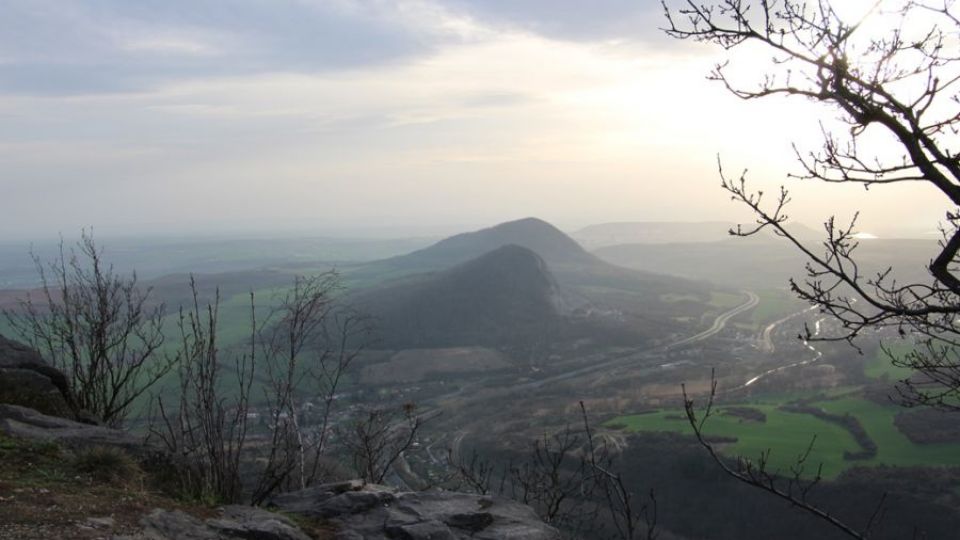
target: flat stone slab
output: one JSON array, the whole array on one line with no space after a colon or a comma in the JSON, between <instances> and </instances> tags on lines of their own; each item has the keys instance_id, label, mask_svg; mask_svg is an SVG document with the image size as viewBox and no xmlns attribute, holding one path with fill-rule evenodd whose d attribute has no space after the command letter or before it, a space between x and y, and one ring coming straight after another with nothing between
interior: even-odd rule
<instances>
[{"instance_id":1,"label":"flat stone slab","mask_svg":"<svg viewBox=\"0 0 960 540\"><path fill-rule=\"evenodd\" d=\"M364 486L360 481L326 484L276 496L268 503L285 512L330 520L339 526L338 538L342 540L379 540L398 539L421 540L559 540L561 534L557 530L542 522L531 508L508 499L464 493L440 491L420 492L398 492L382 486Z\"/></svg>"},{"instance_id":2,"label":"flat stone slab","mask_svg":"<svg viewBox=\"0 0 960 540\"><path fill-rule=\"evenodd\" d=\"M73 448L81 447L104 446L120 447L137 455L155 452L153 448L146 445L142 439L124 431L78 422L61 417L45 415L33 409L21 406L8 404L0 404L0 432L10 435L32 440L54 442Z\"/></svg>"}]
</instances>

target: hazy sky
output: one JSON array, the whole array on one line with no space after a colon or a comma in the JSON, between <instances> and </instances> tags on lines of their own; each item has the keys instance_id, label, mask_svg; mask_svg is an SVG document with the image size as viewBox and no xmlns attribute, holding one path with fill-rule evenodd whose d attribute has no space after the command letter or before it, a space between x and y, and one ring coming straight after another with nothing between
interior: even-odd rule
<instances>
[{"instance_id":1,"label":"hazy sky","mask_svg":"<svg viewBox=\"0 0 960 540\"><path fill-rule=\"evenodd\" d=\"M758 184L779 185L793 165L790 143L816 141L818 108L800 101L740 102L703 78L724 52L669 40L657 28L663 24L659 2L643 0L452 0L448 1L306 0L0 0L0 238L34 238L92 226L101 234L154 234L270 230L348 233L368 228L393 233L452 230L534 215L569 229L601 221L736 220L746 217L718 188L716 155L732 169L749 167ZM887 234L894 229L918 232L933 229L940 214L936 193L921 189L864 190L798 185L793 215L813 225L833 211L848 217L854 207L863 209L862 230Z\"/></svg>"}]
</instances>

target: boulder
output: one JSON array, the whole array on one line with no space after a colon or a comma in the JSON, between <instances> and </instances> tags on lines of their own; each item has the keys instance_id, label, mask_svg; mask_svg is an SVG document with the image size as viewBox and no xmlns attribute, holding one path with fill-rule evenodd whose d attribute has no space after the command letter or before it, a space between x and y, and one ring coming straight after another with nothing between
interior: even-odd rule
<instances>
[{"instance_id":1,"label":"boulder","mask_svg":"<svg viewBox=\"0 0 960 540\"><path fill-rule=\"evenodd\" d=\"M48 415L68 418L72 416L72 410L68 403L59 389L51 383L51 379L34 370L26 369L20 369L0 368L0 403L20 405L34 409Z\"/></svg>"},{"instance_id":2,"label":"boulder","mask_svg":"<svg viewBox=\"0 0 960 540\"><path fill-rule=\"evenodd\" d=\"M221 508L221 518L213 518L202 521L179 510L171 511L157 509L141 519L142 533L128 539L160 540L311 540L308 536L287 518L258 508L243 506L229 506Z\"/></svg>"},{"instance_id":3,"label":"boulder","mask_svg":"<svg viewBox=\"0 0 960 540\"><path fill-rule=\"evenodd\" d=\"M56 416L45 415L33 409L16 405L0 404L0 432L10 435L32 440L55 442L70 448L86 448L98 446L119 447L138 457L145 458L153 456L158 450L146 445L141 438L124 431L79 422Z\"/></svg>"},{"instance_id":4,"label":"boulder","mask_svg":"<svg viewBox=\"0 0 960 540\"><path fill-rule=\"evenodd\" d=\"M20 364L34 364L47 365L37 351L21 343L6 338L0 334L0 367L14 367Z\"/></svg>"},{"instance_id":5,"label":"boulder","mask_svg":"<svg viewBox=\"0 0 960 540\"><path fill-rule=\"evenodd\" d=\"M557 540L561 537L558 531L542 522L530 507L504 498L446 491L414 492L399 492L383 486L364 485L359 481L326 484L276 496L269 501L270 505L284 512L329 520L338 526L337 538L341 540L378 540L397 539L420 540L456 540L465 539L490 540Z\"/></svg>"},{"instance_id":6,"label":"boulder","mask_svg":"<svg viewBox=\"0 0 960 540\"><path fill-rule=\"evenodd\" d=\"M67 380L62 372L46 363L38 352L22 344L0 336L0 403L19 405L35 409L45 414L70 418L75 417L73 404Z\"/></svg>"}]
</instances>

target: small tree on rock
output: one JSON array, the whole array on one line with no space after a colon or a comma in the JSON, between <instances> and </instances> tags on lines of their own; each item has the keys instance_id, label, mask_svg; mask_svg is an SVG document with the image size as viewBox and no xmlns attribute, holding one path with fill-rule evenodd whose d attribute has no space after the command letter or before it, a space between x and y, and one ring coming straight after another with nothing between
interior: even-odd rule
<instances>
[{"instance_id":1,"label":"small tree on rock","mask_svg":"<svg viewBox=\"0 0 960 540\"><path fill-rule=\"evenodd\" d=\"M5 317L20 337L66 374L74 401L78 409L94 414L110 426L121 426L134 402L171 369L174 361L158 353L164 339L162 332L164 305L151 303L150 289L140 289L135 272L127 277L119 275L103 258L103 253L90 233L84 232L75 248L66 251L61 241L58 258L46 264L34 253L33 257L41 282L39 299L29 292L16 309L4 312Z\"/></svg>"}]
</instances>

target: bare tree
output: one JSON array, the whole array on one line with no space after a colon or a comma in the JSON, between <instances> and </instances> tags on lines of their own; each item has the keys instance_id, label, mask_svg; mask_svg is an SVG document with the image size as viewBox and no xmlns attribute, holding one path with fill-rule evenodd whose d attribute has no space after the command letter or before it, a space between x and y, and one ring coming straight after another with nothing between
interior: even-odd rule
<instances>
[{"instance_id":1,"label":"bare tree","mask_svg":"<svg viewBox=\"0 0 960 540\"><path fill-rule=\"evenodd\" d=\"M351 458L354 470L364 481L379 484L383 482L393 466L414 443L423 422L422 417L417 414L416 405L412 403L407 403L398 408L372 408L362 411L353 422L339 432L344 447Z\"/></svg>"},{"instance_id":2,"label":"bare tree","mask_svg":"<svg viewBox=\"0 0 960 540\"><path fill-rule=\"evenodd\" d=\"M457 458L451 450L449 454L449 463L462 483L477 493L486 494L492 492L515 499L531 506L544 521L558 527L570 538L608 538L622 540L654 540L657 536L657 503L653 491L649 492L647 500L641 500L632 492L622 474L616 470L614 454L594 436L585 407L581 401L582 432L569 426L551 434L546 434L534 441L529 452L523 460L505 465L498 474L495 464L472 451L470 459Z\"/></svg>"},{"instance_id":3,"label":"bare tree","mask_svg":"<svg viewBox=\"0 0 960 540\"><path fill-rule=\"evenodd\" d=\"M508 485L512 498L533 507L544 521L561 528L577 537L584 531L596 525L599 509L592 500L597 485L591 466L591 459L580 452L584 441L569 425L554 434L545 434L534 442L527 459L511 466Z\"/></svg>"},{"instance_id":4,"label":"bare tree","mask_svg":"<svg viewBox=\"0 0 960 540\"><path fill-rule=\"evenodd\" d=\"M103 258L103 251L96 244L92 235L84 231L75 249L66 250L61 240L58 259L46 264L34 253L33 259L41 280L40 299L34 299L29 293L14 311L4 311L5 317L21 338L67 375L76 408L92 413L111 426L121 425L135 401L172 369L174 359L157 354L164 340L162 332L164 306L150 303L150 289L140 289L135 272L128 277L120 276Z\"/></svg>"},{"instance_id":5,"label":"bare tree","mask_svg":"<svg viewBox=\"0 0 960 540\"><path fill-rule=\"evenodd\" d=\"M648 493L648 500L640 503L635 495L627 486L622 474L612 467L613 461L606 449L597 447L584 404L581 400L580 407L587 444L586 460L593 475L596 488L599 493L600 508L604 510L616 533L614 537L623 540L638 540L642 538L653 540L657 537L657 499L652 488Z\"/></svg>"},{"instance_id":6,"label":"bare tree","mask_svg":"<svg viewBox=\"0 0 960 540\"><path fill-rule=\"evenodd\" d=\"M493 462L480 455L475 449L471 451L469 459L457 455L452 448L447 448L447 465L453 472L453 478L459 481L456 489L461 489L465 486L469 491L482 495L486 495L492 492L504 493L507 476L506 472L513 467L502 468L499 477L499 485L495 483L497 468Z\"/></svg>"},{"instance_id":7,"label":"bare tree","mask_svg":"<svg viewBox=\"0 0 960 540\"><path fill-rule=\"evenodd\" d=\"M322 468L318 465L324 451L337 392L350 365L366 344L365 319L346 307L333 295L340 289L337 274L330 272L311 277L296 277L291 287L285 290L264 320L258 320L254 294L250 294L250 330L247 345L223 353L218 337L219 291L209 305L201 307L196 282L191 278L193 305L180 311L179 387L169 406L162 396L158 399L160 424L151 430L181 462L184 486L192 495L235 503L246 494L257 505L279 490L305 487L319 478ZM307 395L318 396L319 420L311 424L303 419ZM255 433L257 441L251 440L248 419L264 415L267 433ZM262 400L255 402L254 389L262 392ZM250 473L243 482L241 465Z\"/></svg>"},{"instance_id":8,"label":"bare tree","mask_svg":"<svg viewBox=\"0 0 960 540\"><path fill-rule=\"evenodd\" d=\"M368 343L370 330L367 319L339 301L336 295L341 289L339 277L335 272L327 272L315 276L295 278L293 285L280 296L277 305L257 333L267 381L264 399L270 412L271 444L254 498L258 502L287 482L301 489L318 480L321 473L320 461L326 449L337 393L350 366ZM318 409L319 422L307 427L302 420L307 405ZM306 401L305 395L315 396L315 401Z\"/></svg>"},{"instance_id":9,"label":"bare tree","mask_svg":"<svg viewBox=\"0 0 960 540\"><path fill-rule=\"evenodd\" d=\"M247 441L250 398L256 360L256 348L253 342L256 325L255 309L251 292L251 339L248 352L234 352L229 360L222 360L217 335L220 298L218 290L212 303L201 308L196 281L191 276L192 305L188 308L181 307L178 325L181 343L177 364L178 390L172 410L160 395L157 399L161 423L151 426L151 434L159 439L175 458L179 484L184 493L200 499L234 503L242 500L241 462ZM229 367L231 380L228 390L225 386L224 370Z\"/></svg>"},{"instance_id":10,"label":"bare tree","mask_svg":"<svg viewBox=\"0 0 960 540\"><path fill-rule=\"evenodd\" d=\"M822 143L817 150L794 149L800 170L789 177L823 182L861 185L868 189L893 184L920 184L938 189L948 206L960 206L960 160L954 148L960 124L957 85L960 80L960 20L954 0L876 0L856 19L846 19L837 8L843 0L716 0L709 2L690 0L662 1L667 21L666 33L676 38L710 43L728 50L756 46L770 52L770 62L756 70L753 82L743 83L730 74L727 62L717 65L709 77L735 96L747 101L776 96L800 97L834 109L843 128L834 130L821 125ZM960 310L960 280L955 276L960 245L960 211L947 212L938 255L926 264L930 278L922 282L898 282L890 267L878 272L865 272L857 261L856 217L845 225L830 217L824 224L825 238L819 248L805 244L786 227L790 193L782 186L771 202L762 192L748 190L745 172L737 177L729 177L721 165L719 171L724 190L754 213L756 223L729 231L736 236L750 236L769 229L795 246L808 260L805 279L789 282L793 292L839 322L839 331L817 335L806 327L803 339L854 342L866 332L890 327L919 346L899 358L886 349L893 362L917 372L898 386L905 406L928 405L960 411L960 334L954 321ZM703 434L705 424L712 414L713 391L700 414L684 391L687 417L699 442L728 475L787 501L854 538L866 538L882 515L883 500L864 527L857 528L809 502L807 495L820 479L819 469L810 480L808 460L814 440L787 473L767 470L767 454L729 466Z\"/></svg>"},{"instance_id":11,"label":"bare tree","mask_svg":"<svg viewBox=\"0 0 960 540\"><path fill-rule=\"evenodd\" d=\"M842 1L750 0L681 1L664 4L669 36L714 44L729 50L753 44L771 52L771 62L758 70L754 83L742 83L729 76L728 63L719 64L709 76L738 98L753 100L779 95L799 97L830 106L846 126L841 131L822 127L822 146L815 150L794 149L801 169L792 177L831 183L853 183L869 188L912 182L938 189L948 206L960 207L960 159L955 148L960 121L957 90L960 79L960 19L954 0L876 0L859 20L846 20L836 9ZM825 224L826 237L820 248L806 245L785 227L790 194L783 187L772 201L747 188L745 176L728 177L721 167L722 185L734 199L754 211L756 223L730 232L745 237L770 228L809 258L804 280L790 282L795 293L841 322L839 333L816 336L807 328L806 340L853 340L870 329L893 328L920 345L900 358L890 355L894 362L918 372L899 386L905 405L927 404L956 411L960 406L960 335L954 321L960 310L960 280L956 275L960 237L960 210L949 211L941 225L942 237L939 254L926 264L930 277L926 282L897 282L890 268L876 273L864 272L856 257L855 219L843 226L830 217Z\"/></svg>"},{"instance_id":12,"label":"bare tree","mask_svg":"<svg viewBox=\"0 0 960 540\"><path fill-rule=\"evenodd\" d=\"M688 396L685 386L683 386L684 408L687 419L697 441L726 474L739 481L760 489L790 503L792 507L797 508L821 520L852 538L867 539L883 517L885 510L885 496L880 498L873 513L863 527L855 527L812 502L808 497L822 479L822 464L808 463L816 442L816 436L812 437L808 446L802 450L787 470L771 470L769 466L770 450L763 452L753 460L739 455L731 466L719 453L704 431L707 423L715 413L714 407L718 381L712 375L710 392L704 405L698 410L693 399Z\"/></svg>"}]
</instances>

